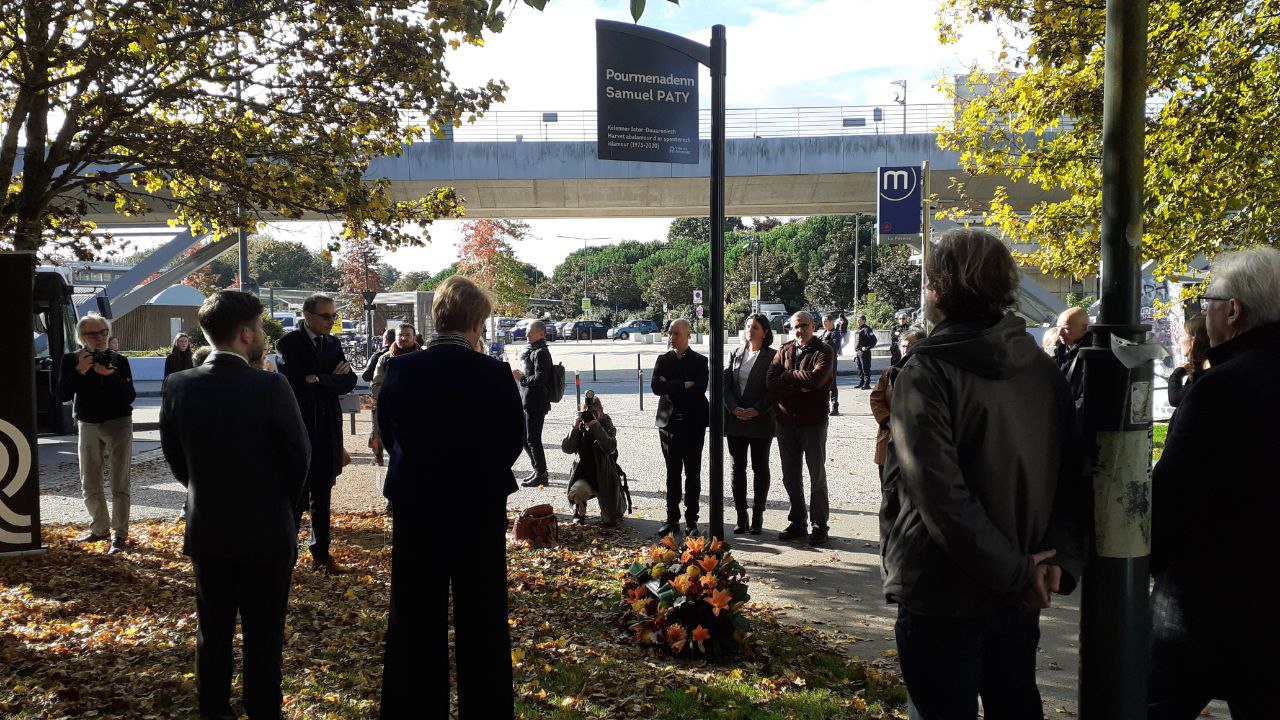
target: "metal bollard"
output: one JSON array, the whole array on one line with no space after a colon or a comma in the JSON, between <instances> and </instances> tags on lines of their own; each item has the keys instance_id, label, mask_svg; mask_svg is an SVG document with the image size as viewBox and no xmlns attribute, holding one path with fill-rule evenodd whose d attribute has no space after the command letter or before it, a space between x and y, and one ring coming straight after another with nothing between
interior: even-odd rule
<instances>
[{"instance_id":1,"label":"metal bollard","mask_svg":"<svg viewBox=\"0 0 1280 720\"><path fill-rule=\"evenodd\" d=\"M644 409L643 397L644 398L643 372L641 364L641 357L640 353L637 353L637 370L638 386L639 408L642 412Z\"/></svg>"},{"instance_id":2,"label":"metal bollard","mask_svg":"<svg viewBox=\"0 0 1280 720\"><path fill-rule=\"evenodd\" d=\"M592 355L592 373L593 383L598 381L597 375L596 364L596 355L594 352Z\"/></svg>"},{"instance_id":3,"label":"metal bollard","mask_svg":"<svg viewBox=\"0 0 1280 720\"><path fill-rule=\"evenodd\" d=\"M581 409L582 405L581 396L581 382L579 372L575 370L575 388L577 409Z\"/></svg>"}]
</instances>

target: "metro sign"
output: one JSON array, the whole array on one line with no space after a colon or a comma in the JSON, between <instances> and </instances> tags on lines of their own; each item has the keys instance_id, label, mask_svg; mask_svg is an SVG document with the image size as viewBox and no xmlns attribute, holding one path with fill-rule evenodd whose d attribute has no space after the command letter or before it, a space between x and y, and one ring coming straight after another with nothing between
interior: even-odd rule
<instances>
[{"instance_id":1,"label":"metro sign","mask_svg":"<svg viewBox=\"0 0 1280 720\"><path fill-rule=\"evenodd\" d=\"M904 167L879 167L877 174L877 197L878 227L880 235L915 235L920 233L922 229L923 192L922 171L920 167L908 166Z\"/></svg>"}]
</instances>

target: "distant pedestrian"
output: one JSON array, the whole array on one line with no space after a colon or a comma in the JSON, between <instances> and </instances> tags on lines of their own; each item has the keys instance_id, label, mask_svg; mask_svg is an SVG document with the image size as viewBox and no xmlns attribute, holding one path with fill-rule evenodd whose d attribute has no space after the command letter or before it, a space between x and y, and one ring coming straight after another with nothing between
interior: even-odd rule
<instances>
[{"instance_id":1,"label":"distant pedestrian","mask_svg":"<svg viewBox=\"0 0 1280 720\"><path fill-rule=\"evenodd\" d=\"M1226 700L1233 718L1247 719L1276 717L1274 682L1280 670L1275 644L1280 640L1280 620L1275 607L1280 588L1275 566L1280 547L1274 527L1280 492L1275 470L1275 409L1280 406L1280 378L1276 371L1280 348L1280 249L1256 248L1218 256L1211 264L1208 287L1200 300L1210 344L1206 359L1213 366L1188 388L1170 426L1163 455L1153 470L1150 567L1155 580L1151 598L1152 648L1148 717L1154 720L1188 720L1198 717L1211 698Z\"/></svg>"},{"instance_id":2,"label":"distant pedestrian","mask_svg":"<svg viewBox=\"0 0 1280 720\"><path fill-rule=\"evenodd\" d=\"M278 343L283 375L289 380L307 426L312 450L308 480L308 507L311 518L311 535L310 546L313 570L331 574L344 574L350 571L338 564L331 554L330 509L332 488L343 466L343 445L339 397L352 391L357 379L345 357L340 342L330 334L337 316L333 299L317 293L304 301L303 311L304 321L300 327L286 334ZM298 510L300 526L301 506Z\"/></svg>"},{"instance_id":3,"label":"distant pedestrian","mask_svg":"<svg viewBox=\"0 0 1280 720\"><path fill-rule=\"evenodd\" d=\"M393 343L378 358L370 387L370 397L375 409L369 444L379 465L381 466L384 452L378 426L376 409L379 397L387 375L390 360L422 349L416 342L417 333L413 325L402 322L394 332Z\"/></svg>"},{"instance_id":4,"label":"distant pedestrian","mask_svg":"<svg viewBox=\"0 0 1280 720\"><path fill-rule=\"evenodd\" d=\"M834 381L834 352L814 334L814 321L808 313L798 312L790 318L795 340L785 343L768 366L767 387L775 402L776 433L783 475L783 483L790 503L789 524L778 536L782 541L809 536L809 545L818 546L827 543L829 532L829 500L825 466L827 433L829 420L827 401L830 386ZM807 464L810 481L810 496L808 506L805 499L802 467Z\"/></svg>"},{"instance_id":5,"label":"distant pedestrian","mask_svg":"<svg viewBox=\"0 0 1280 720\"><path fill-rule=\"evenodd\" d=\"M1093 342L1093 335L1089 328L1089 317L1085 308L1073 307L1062 312L1058 318L1058 337L1054 356L1062 373L1069 383L1073 398L1078 408L1082 406L1084 387L1085 362L1080 356L1080 352L1083 348L1091 346Z\"/></svg>"},{"instance_id":6,"label":"distant pedestrian","mask_svg":"<svg viewBox=\"0 0 1280 720\"><path fill-rule=\"evenodd\" d=\"M623 491L617 460L618 454L616 438L617 431L611 419L604 411L603 403L593 391L588 391L574 425L562 441L561 448L564 453L578 456L569 472L568 500L574 507L574 523L587 524L586 506L590 499L597 498L601 514L601 524L605 527L616 527L627 510L627 501Z\"/></svg>"},{"instance_id":7,"label":"distant pedestrian","mask_svg":"<svg viewBox=\"0 0 1280 720\"><path fill-rule=\"evenodd\" d=\"M1058 326L1052 326L1044 329L1041 341L1042 348L1048 355L1056 357L1059 336L1060 332Z\"/></svg>"},{"instance_id":8,"label":"distant pedestrian","mask_svg":"<svg viewBox=\"0 0 1280 720\"><path fill-rule=\"evenodd\" d=\"M830 407L829 414L834 417L839 415L839 407L838 384L836 380L840 350L843 340L843 335L839 330L837 324L838 316L834 313L830 313L822 318L823 331L820 340L833 350L833 362L832 369L833 379L829 392Z\"/></svg>"},{"instance_id":9,"label":"distant pedestrian","mask_svg":"<svg viewBox=\"0 0 1280 720\"><path fill-rule=\"evenodd\" d=\"M849 322L845 312L840 312L838 318L836 325L836 329L843 335L841 336L848 334Z\"/></svg>"},{"instance_id":10,"label":"distant pedestrian","mask_svg":"<svg viewBox=\"0 0 1280 720\"><path fill-rule=\"evenodd\" d=\"M79 319L76 334L84 350L62 356L57 393L60 402L73 401L73 416L77 422L79 471L84 501L91 518L90 531L78 538L78 542L97 542L111 538L109 554L120 553L127 549L129 542L128 532L131 501L130 475L132 455L132 407L136 394L128 358L108 349L109 321L93 312ZM104 491L104 472L108 463L111 488L111 508L109 512Z\"/></svg>"},{"instance_id":11,"label":"distant pedestrian","mask_svg":"<svg viewBox=\"0 0 1280 720\"><path fill-rule=\"evenodd\" d=\"M1176 409L1181 403L1192 383L1201 377L1209 368L1208 350L1211 346L1204 315L1200 314L1189 318L1184 324L1184 333L1181 343L1181 350L1186 362L1173 370L1169 376L1167 394L1168 404Z\"/></svg>"},{"instance_id":12,"label":"distant pedestrian","mask_svg":"<svg viewBox=\"0 0 1280 720\"><path fill-rule=\"evenodd\" d=\"M211 345L205 345L195 350L193 354L193 366L198 367L203 364L211 353L213 349Z\"/></svg>"},{"instance_id":13,"label":"distant pedestrian","mask_svg":"<svg viewBox=\"0 0 1280 720\"><path fill-rule=\"evenodd\" d=\"M898 655L911 702L923 718L976 718L980 694L987 718L1041 718L1043 712L1035 678L1040 608L1049 607L1051 592L1070 593L1081 573L1083 537L1076 525L1083 486L1073 440L1072 405L1066 381L1026 331L1025 321L1009 310L1016 302L1018 269L1007 247L996 237L980 230L963 229L944 232L927 257L925 316L936 327L929 337L914 342L894 381L880 523L886 600L899 606L896 633Z\"/></svg>"},{"instance_id":14,"label":"distant pedestrian","mask_svg":"<svg viewBox=\"0 0 1280 720\"><path fill-rule=\"evenodd\" d=\"M520 356L521 368L512 371L513 377L519 386L525 415L526 435L526 451L533 469L523 480L524 487L546 486L550 480L542 437L546 416L550 411L551 385L554 373L553 362L546 338L546 324L541 320L533 320L526 329L527 346Z\"/></svg>"},{"instance_id":15,"label":"distant pedestrian","mask_svg":"<svg viewBox=\"0 0 1280 720\"><path fill-rule=\"evenodd\" d=\"M378 422L390 459L384 494L394 505L391 596L385 651L380 718L396 720L456 716L473 720L512 720L515 713L508 607L506 560L507 497L518 489L510 468L524 447L523 416L519 394L506 363L476 351L484 321L493 312L490 296L466 276L454 275L437 286L431 311L438 336L425 350L392 359L379 397ZM451 712L448 637L450 608L455 646L457 709ZM441 552L441 540L457 545L449 552Z\"/></svg>"},{"instance_id":16,"label":"distant pedestrian","mask_svg":"<svg viewBox=\"0 0 1280 720\"><path fill-rule=\"evenodd\" d=\"M890 421L892 401L893 383L904 359L908 356L911 346L926 334L923 328L913 327L899 333L899 360L881 372L874 388L868 397L873 417L878 425L874 458L875 464L881 468L881 477L883 481L883 468L890 440Z\"/></svg>"},{"instance_id":17,"label":"distant pedestrian","mask_svg":"<svg viewBox=\"0 0 1280 720\"><path fill-rule=\"evenodd\" d=\"M895 315L896 322L890 332L890 355L891 365L897 365L902 358L901 343L901 336L910 329L911 325L912 317L911 313L905 312L900 312Z\"/></svg>"},{"instance_id":18,"label":"distant pedestrian","mask_svg":"<svg viewBox=\"0 0 1280 720\"><path fill-rule=\"evenodd\" d=\"M859 370L859 389L871 389L871 369L872 357L871 350L876 346L878 339L874 331L867 323L866 315L859 315L857 319L858 325L854 340Z\"/></svg>"},{"instance_id":19,"label":"distant pedestrian","mask_svg":"<svg viewBox=\"0 0 1280 720\"><path fill-rule=\"evenodd\" d=\"M184 333L180 333L174 337L170 353L166 356L164 371L164 379L175 372L193 368L195 364L189 336Z\"/></svg>"},{"instance_id":20,"label":"distant pedestrian","mask_svg":"<svg viewBox=\"0 0 1280 720\"><path fill-rule=\"evenodd\" d=\"M397 341L398 329L389 328L384 331L381 340L381 346L375 350L373 354L370 358L361 376L366 382L372 382L378 360L391 349L391 348ZM421 346L420 340L417 344Z\"/></svg>"},{"instance_id":21,"label":"distant pedestrian","mask_svg":"<svg viewBox=\"0 0 1280 720\"><path fill-rule=\"evenodd\" d=\"M113 335L108 338L107 348L113 352L120 352L120 342L118 336Z\"/></svg>"},{"instance_id":22,"label":"distant pedestrian","mask_svg":"<svg viewBox=\"0 0 1280 720\"><path fill-rule=\"evenodd\" d=\"M182 551L191 558L194 572L197 627L195 666L200 718L236 718L231 702L237 613L243 637L243 704L249 718L281 718L282 653L292 572L297 556L295 508L305 490L310 450L306 427L287 379L251 368L265 352L261 302L250 293L223 290L206 299L199 312L201 328L216 348L205 365L168 377L159 420L162 451L172 473L186 490L190 511Z\"/></svg>"},{"instance_id":23,"label":"distant pedestrian","mask_svg":"<svg viewBox=\"0 0 1280 720\"><path fill-rule=\"evenodd\" d=\"M651 391L660 397L655 420L666 465L666 522L659 530L659 535L680 533L680 501L684 497L686 529L689 534L696 533L699 514L701 460L709 418L709 405L705 394L709 378L709 369L706 358L689 347L691 326L688 320L681 318L673 320L668 330L672 349L658 358L652 374ZM682 473L684 477L683 494L681 485Z\"/></svg>"},{"instance_id":24,"label":"distant pedestrian","mask_svg":"<svg viewBox=\"0 0 1280 720\"><path fill-rule=\"evenodd\" d=\"M773 335L767 316L756 313L748 316L743 329L744 344L732 352L723 376L725 421L724 432L731 459L732 494L737 517L734 534L750 533L757 536L761 533L771 480L769 454L775 431L773 402L767 387L768 370L776 353L772 347ZM749 457L753 476L750 521L747 512L747 465Z\"/></svg>"}]
</instances>

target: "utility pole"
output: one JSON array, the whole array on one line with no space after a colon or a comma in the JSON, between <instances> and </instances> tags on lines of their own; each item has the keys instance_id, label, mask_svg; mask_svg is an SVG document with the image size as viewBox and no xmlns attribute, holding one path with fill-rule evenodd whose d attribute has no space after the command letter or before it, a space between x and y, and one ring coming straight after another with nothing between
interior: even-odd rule
<instances>
[{"instance_id":1,"label":"utility pole","mask_svg":"<svg viewBox=\"0 0 1280 720\"><path fill-rule=\"evenodd\" d=\"M907 79L892 81L891 84L899 86L902 88L900 95L895 96L895 102L901 105L902 109L902 132L905 136L907 132Z\"/></svg>"},{"instance_id":2,"label":"utility pole","mask_svg":"<svg viewBox=\"0 0 1280 720\"><path fill-rule=\"evenodd\" d=\"M1140 323L1140 270L1141 256L1148 3L1107 0L1104 48L1104 100L1102 126L1101 307L1099 322L1093 327L1093 346L1080 351L1085 364L1083 417L1093 512L1088 574L1083 578L1079 685L1080 717L1084 720L1125 720L1145 718L1150 625L1148 601L1150 538L1152 395L1153 363L1150 359L1131 369L1121 364L1111 349L1112 336L1141 343L1148 328Z\"/></svg>"}]
</instances>

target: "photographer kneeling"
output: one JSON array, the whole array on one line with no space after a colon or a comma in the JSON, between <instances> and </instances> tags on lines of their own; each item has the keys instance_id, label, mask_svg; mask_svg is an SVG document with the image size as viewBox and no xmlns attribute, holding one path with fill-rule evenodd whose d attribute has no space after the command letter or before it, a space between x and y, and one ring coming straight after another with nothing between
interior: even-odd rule
<instances>
[{"instance_id":1,"label":"photographer kneeling","mask_svg":"<svg viewBox=\"0 0 1280 720\"><path fill-rule=\"evenodd\" d=\"M574 522L585 525L587 501L594 497L599 499L603 526L615 527L626 511L626 501L622 491L621 480L617 464L616 430L609 416L605 414L600 399L591 391L587 391L582 410L578 415L573 427L562 442L562 452L579 455L570 472L568 498L575 506Z\"/></svg>"}]
</instances>

